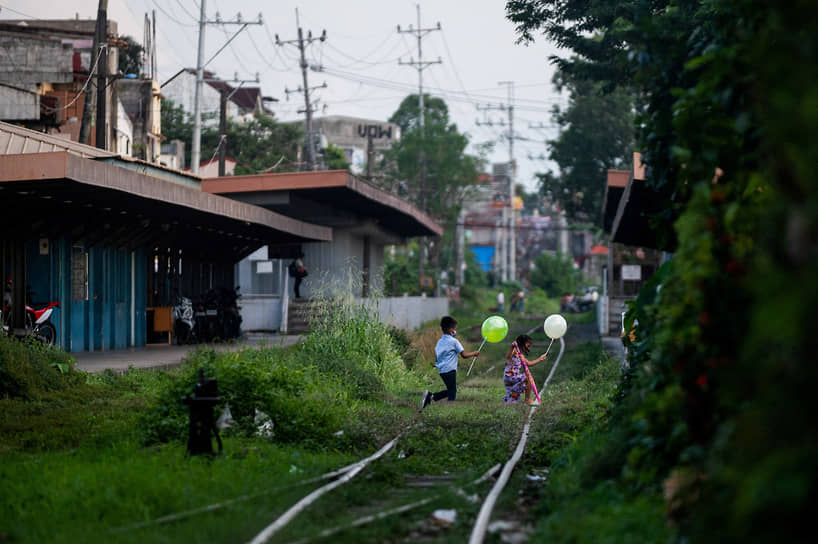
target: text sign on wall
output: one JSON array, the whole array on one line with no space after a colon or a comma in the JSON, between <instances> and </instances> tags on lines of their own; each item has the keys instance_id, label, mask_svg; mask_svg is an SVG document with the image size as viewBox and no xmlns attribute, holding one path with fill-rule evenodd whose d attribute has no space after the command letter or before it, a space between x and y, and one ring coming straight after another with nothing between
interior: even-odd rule
<instances>
[{"instance_id":1,"label":"text sign on wall","mask_svg":"<svg viewBox=\"0 0 818 544\"><path fill-rule=\"evenodd\" d=\"M363 138L384 139L382 138L392 139L392 126L388 125L370 124L357 124L357 133L359 137Z\"/></svg>"},{"instance_id":2,"label":"text sign on wall","mask_svg":"<svg viewBox=\"0 0 818 544\"><path fill-rule=\"evenodd\" d=\"M623 264L621 268L621 276L623 280L633 280L637 281L641 280L641 265Z\"/></svg>"}]
</instances>

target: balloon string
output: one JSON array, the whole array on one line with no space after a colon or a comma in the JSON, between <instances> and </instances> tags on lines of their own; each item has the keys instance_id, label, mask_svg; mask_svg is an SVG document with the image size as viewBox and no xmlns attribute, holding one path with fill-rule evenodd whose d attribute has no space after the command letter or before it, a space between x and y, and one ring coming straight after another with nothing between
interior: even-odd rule
<instances>
[{"instance_id":1,"label":"balloon string","mask_svg":"<svg viewBox=\"0 0 818 544\"><path fill-rule=\"evenodd\" d=\"M469 368L467 372L467 376L469 376L473 365L475 361L487 339L484 336L483 341L478 349L478 354L473 357Z\"/></svg>"},{"instance_id":2,"label":"balloon string","mask_svg":"<svg viewBox=\"0 0 818 544\"><path fill-rule=\"evenodd\" d=\"M552 338L550 343L547 349L545 354L545 358L547 358L548 353L552 344L553 344L554 340L553 338Z\"/></svg>"}]
</instances>

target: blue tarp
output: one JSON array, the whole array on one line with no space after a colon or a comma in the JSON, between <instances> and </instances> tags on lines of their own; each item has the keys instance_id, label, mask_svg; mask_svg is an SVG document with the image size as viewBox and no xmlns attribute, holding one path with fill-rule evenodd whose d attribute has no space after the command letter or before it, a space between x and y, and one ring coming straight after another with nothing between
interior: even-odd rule
<instances>
[{"instance_id":1,"label":"blue tarp","mask_svg":"<svg viewBox=\"0 0 818 544\"><path fill-rule=\"evenodd\" d=\"M491 270L491 262L495 252L495 246L484 246L472 245L471 248L475 255L480 267L483 271L487 271Z\"/></svg>"}]
</instances>

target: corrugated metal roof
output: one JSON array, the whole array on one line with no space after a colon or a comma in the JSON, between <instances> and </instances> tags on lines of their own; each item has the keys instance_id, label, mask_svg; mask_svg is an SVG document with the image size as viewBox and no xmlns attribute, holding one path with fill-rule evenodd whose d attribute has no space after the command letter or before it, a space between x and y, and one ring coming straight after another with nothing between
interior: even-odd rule
<instances>
[{"instance_id":1,"label":"corrugated metal roof","mask_svg":"<svg viewBox=\"0 0 818 544\"><path fill-rule=\"evenodd\" d=\"M127 169L136 170L149 176L192 186L199 187L201 178L189 172L167 167L137 159L76 142L66 138L52 134L42 133L4 122L0 122L0 155L11 155L65 151L72 155L84 158L102 159Z\"/></svg>"},{"instance_id":2,"label":"corrugated metal roof","mask_svg":"<svg viewBox=\"0 0 818 544\"><path fill-rule=\"evenodd\" d=\"M55 135L42 133L0 121L0 155L7 155L63 151L85 158L114 157L118 155L92 146L75 142Z\"/></svg>"}]
</instances>

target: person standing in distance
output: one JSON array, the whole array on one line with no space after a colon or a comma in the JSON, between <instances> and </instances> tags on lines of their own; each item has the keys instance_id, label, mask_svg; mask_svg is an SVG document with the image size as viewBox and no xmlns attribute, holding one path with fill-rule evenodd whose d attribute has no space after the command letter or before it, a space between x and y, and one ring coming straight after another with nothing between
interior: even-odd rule
<instances>
[{"instance_id":1,"label":"person standing in distance","mask_svg":"<svg viewBox=\"0 0 818 544\"><path fill-rule=\"evenodd\" d=\"M457 321L449 316L443 316L440 325L443 333L435 348L436 361L435 365L446 388L433 394L427 390L423 393L420 406L421 411L433 401L439 401L445 397L449 401L454 401L456 397L456 380L458 356L465 359L478 356L479 351L466 352L460 342L455 338L457 331Z\"/></svg>"},{"instance_id":2,"label":"person standing in distance","mask_svg":"<svg viewBox=\"0 0 818 544\"><path fill-rule=\"evenodd\" d=\"M294 290L294 294L296 299L301 298L300 293L300 286L303 280L303 278L307 276L307 270L304 266L303 262L304 254L300 252L295 261L295 271Z\"/></svg>"}]
</instances>

